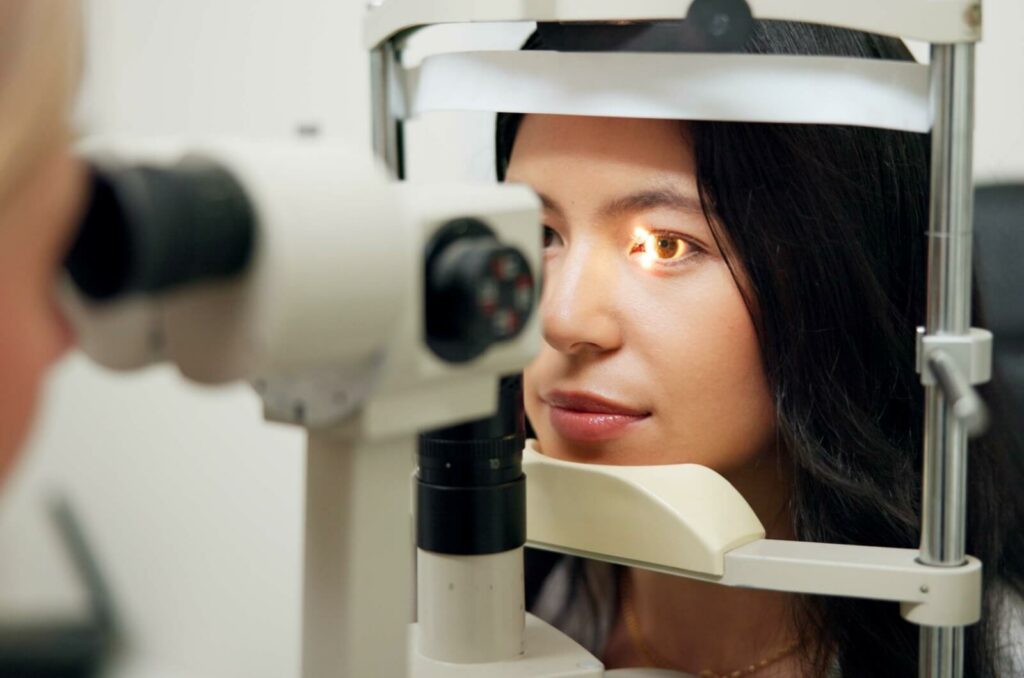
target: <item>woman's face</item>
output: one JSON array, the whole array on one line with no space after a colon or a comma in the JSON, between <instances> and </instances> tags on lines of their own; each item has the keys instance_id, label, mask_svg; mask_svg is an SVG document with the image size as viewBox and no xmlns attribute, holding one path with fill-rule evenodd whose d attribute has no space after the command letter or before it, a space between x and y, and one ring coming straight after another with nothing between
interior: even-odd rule
<instances>
[{"instance_id":1,"label":"woman's face","mask_svg":"<svg viewBox=\"0 0 1024 678\"><path fill-rule=\"evenodd\" d=\"M54 292L58 271L69 241L72 223L82 192L82 170L62 145L40 159L7 201L0 205L0 479L4 476L16 451L22 443L30 424L40 383L47 369L71 344L71 334L55 303Z\"/></svg>"},{"instance_id":2,"label":"woman's face","mask_svg":"<svg viewBox=\"0 0 1024 678\"><path fill-rule=\"evenodd\" d=\"M533 115L522 120L506 180L528 184L543 198L545 227L544 284L541 305L544 345L524 375L525 407L544 453L557 458L611 464L698 463L735 477L775 447L774 411L750 314L699 205L692 152L681 123L672 121Z\"/></svg>"}]
</instances>

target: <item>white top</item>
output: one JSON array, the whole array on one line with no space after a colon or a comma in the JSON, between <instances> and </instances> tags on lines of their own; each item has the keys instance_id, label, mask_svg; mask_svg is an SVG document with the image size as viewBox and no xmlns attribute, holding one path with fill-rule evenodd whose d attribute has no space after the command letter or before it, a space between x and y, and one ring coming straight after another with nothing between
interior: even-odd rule
<instances>
[{"instance_id":1,"label":"white top","mask_svg":"<svg viewBox=\"0 0 1024 678\"><path fill-rule=\"evenodd\" d=\"M557 627L597 657L601 656L616 619L617 607L617 585L614 565L596 561L585 561L583 581L579 583L587 590L578 590L570 600L572 577L571 559L564 559L559 561L545 580L532 610L540 618ZM1003 600L1004 606L999 612L1002 619L1001 646L1003 650L1002 664L996 667L999 676L1024 676L1024 600L1015 591L1008 591ZM827 678L840 678L839 666L835 665Z\"/></svg>"}]
</instances>

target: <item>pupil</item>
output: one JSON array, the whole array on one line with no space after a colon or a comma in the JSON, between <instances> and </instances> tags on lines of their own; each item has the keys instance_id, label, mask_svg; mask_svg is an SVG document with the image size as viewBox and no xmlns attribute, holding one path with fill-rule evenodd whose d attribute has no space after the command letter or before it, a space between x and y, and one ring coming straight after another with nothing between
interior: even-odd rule
<instances>
[{"instance_id":1,"label":"pupil","mask_svg":"<svg viewBox=\"0 0 1024 678\"><path fill-rule=\"evenodd\" d=\"M657 240L657 247L659 256L666 258L670 258L674 256L678 249L678 243L672 239L663 237Z\"/></svg>"}]
</instances>

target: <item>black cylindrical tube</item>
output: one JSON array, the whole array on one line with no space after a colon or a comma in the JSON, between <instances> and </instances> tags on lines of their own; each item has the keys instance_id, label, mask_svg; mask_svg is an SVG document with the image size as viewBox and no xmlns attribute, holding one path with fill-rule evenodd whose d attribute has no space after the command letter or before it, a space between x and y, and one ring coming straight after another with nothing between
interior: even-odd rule
<instances>
[{"instance_id":1,"label":"black cylindrical tube","mask_svg":"<svg viewBox=\"0 0 1024 678\"><path fill-rule=\"evenodd\" d=\"M482 555L502 552L523 546L526 540L526 494L525 477L522 472L522 455L525 439L521 400L520 377L503 378L499 387L499 408L495 416L425 433L420 436L417 493L417 545L426 551L457 555Z\"/></svg>"},{"instance_id":2,"label":"black cylindrical tube","mask_svg":"<svg viewBox=\"0 0 1024 678\"><path fill-rule=\"evenodd\" d=\"M235 275L247 266L254 250L257 226L255 211L244 189L228 169L206 159L188 158L171 167L94 165L91 169L89 199L76 237L64 264L81 293L95 300L107 300L134 293L154 293L195 282Z\"/></svg>"}]
</instances>

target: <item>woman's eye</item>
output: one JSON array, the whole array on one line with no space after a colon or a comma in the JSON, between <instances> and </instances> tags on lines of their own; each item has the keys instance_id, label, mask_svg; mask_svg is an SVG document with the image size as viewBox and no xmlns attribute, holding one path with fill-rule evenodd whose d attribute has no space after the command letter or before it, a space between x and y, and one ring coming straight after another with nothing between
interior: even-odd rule
<instances>
[{"instance_id":1,"label":"woman's eye","mask_svg":"<svg viewBox=\"0 0 1024 678\"><path fill-rule=\"evenodd\" d=\"M652 247L658 259L665 260L674 260L686 254L689 250L689 245L683 240L676 236L656 235L653 239Z\"/></svg>"},{"instance_id":2,"label":"woman's eye","mask_svg":"<svg viewBox=\"0 0 1024 678\"><path fill-rule=\"evenodd\" d=\"M641 264L647 269L655 264L670 264L681 261L697 251L697 247L681 236L670 233L649 232L644 229L637 229L636 236L630 254L639 256Z\"/></svg>"},{"instance_id":3,"label":"woman's eye","mask_svg":"<svg viewBox=\"0 0 1024 678\"><path fill-rule=\"evenodd\" d=\"M543 228L543 247L547 248L563 244L562 238L555 230L548 226L544 225Z\"/></svg>"}]
</instances>

